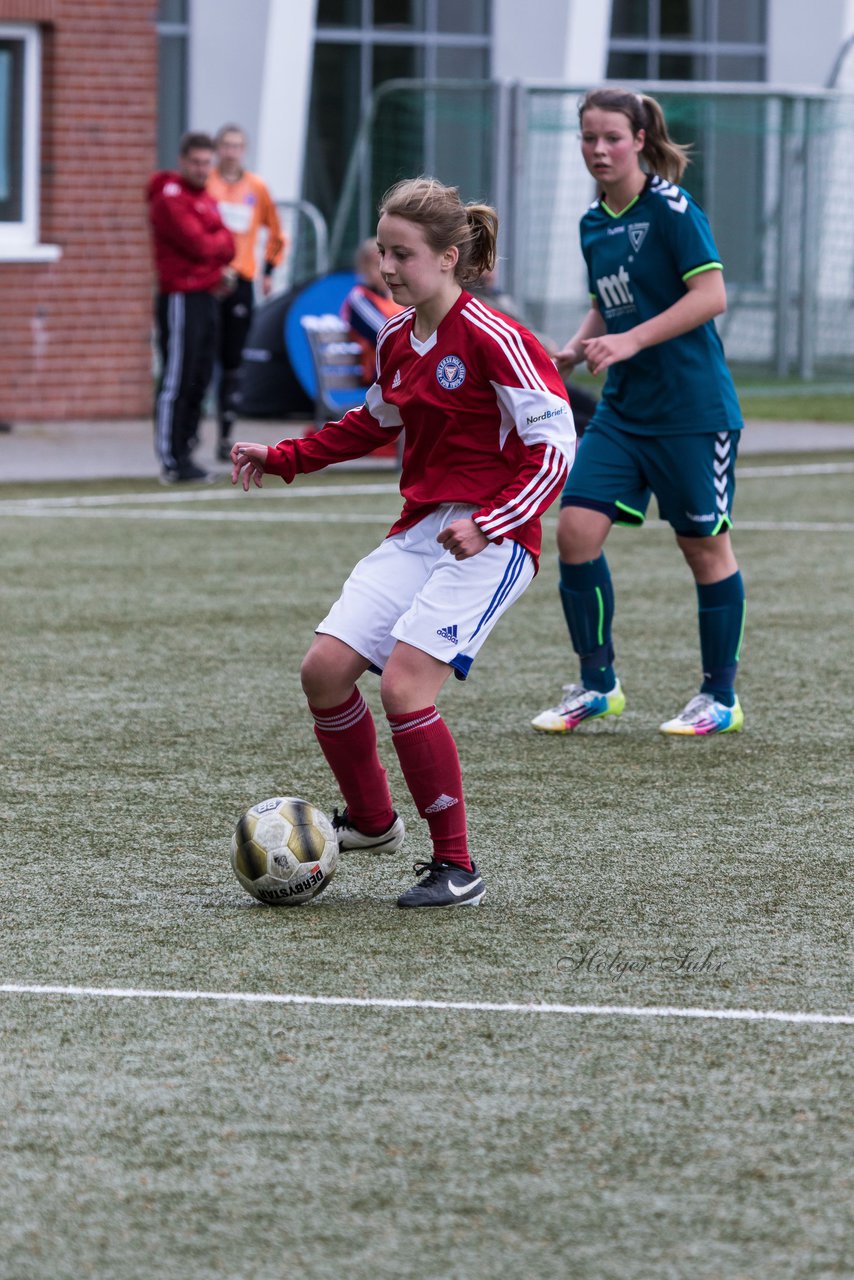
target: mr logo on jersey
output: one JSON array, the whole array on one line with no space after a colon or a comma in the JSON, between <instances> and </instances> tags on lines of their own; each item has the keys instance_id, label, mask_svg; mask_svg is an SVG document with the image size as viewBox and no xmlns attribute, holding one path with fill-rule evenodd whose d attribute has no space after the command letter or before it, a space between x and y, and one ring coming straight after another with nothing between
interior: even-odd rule
<instances>
[{"instance_id":1,"label":"mr logo on jersey","mask_svg":"<svg viewBox=\"0 0 854 1280\"><path fill-rule=\"evenodd\" d=\"M618 272L607 276L600 277L596 282L597 289L605 309L609 311L624 307L627 308L634 303L634 298L629 287L630 277L624 266L621 265Z\"/></svg>"},{"instance_id":2,"label":"mr logo on jersey","mask_svg":"<svg viewBox=\"0 0 854 1280\"><path fill-rule=\"evenodd\" d=\"M436 370L437 380L444 389L454 390L462 385L466 377L466 367L461 358L456 355L452 354L444 357L439 363Z\"/></svg>"}]
</instances>

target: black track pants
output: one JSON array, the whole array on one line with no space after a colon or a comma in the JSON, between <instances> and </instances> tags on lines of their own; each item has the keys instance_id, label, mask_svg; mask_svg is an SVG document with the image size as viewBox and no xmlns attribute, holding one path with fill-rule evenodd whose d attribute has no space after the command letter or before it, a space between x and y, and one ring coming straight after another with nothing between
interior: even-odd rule
<instances>
[{"instance_id":1,"label":"black track pants","mask_svg":"<svg viewBox=\"0 0 854 1280\"><path fill-rule=\"evenodd\" d=\"M213 370L216 336L216 299L208 292L159 294L157 299L156 312L162 370L155 406L155 449L162 466L169 470L180 470L191 461L192 443L197 436L203 401Z\"/></svg>"}]
</instances>

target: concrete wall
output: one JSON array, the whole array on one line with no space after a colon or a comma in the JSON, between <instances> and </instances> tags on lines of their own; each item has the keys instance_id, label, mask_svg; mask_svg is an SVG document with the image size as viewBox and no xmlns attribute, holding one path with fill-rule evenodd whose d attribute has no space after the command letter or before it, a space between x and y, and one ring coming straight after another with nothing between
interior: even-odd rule
<instances>
[{"instance_id":1,"label":"concrete wall","mask_svg":"<svg viewBox=\"0 0 854 1280\"><path fill-rule=\"evenodd\" d=\"M191 126L214 131L228 120L240 124L250 136L246 163L266 180L276 200L294 200L300 197L312 61L316 0L192 0L190 10L189 112Z\"/></svg>"},{"instance_id":2,"label":"concrete wall","mask_svg":"<svg viewBox=\"0 0 854 1280\"><path fill-rule=\"evenodd\" d=\"M597 83L603 78L606 64L611 5L607 0L598 0L594 3L582 0L533 0L528 5L517 0L494 0L494 37L493 66L495 78L505 80L562 81L583 85Z\"/></svg>"},{"instance_id":3,"label":"concrete wall","mask_svg":"<svg viewBox=\"0 0 854 1280\"><path fill-rule=\"evenodd\" d=\"M819 0L810 14L806 12L803 0L770 0L768 12L768 83L775 85L814 89L824 87L843 41L854 29L854 4L849 0Z\"/></svg>"}]
</instances>

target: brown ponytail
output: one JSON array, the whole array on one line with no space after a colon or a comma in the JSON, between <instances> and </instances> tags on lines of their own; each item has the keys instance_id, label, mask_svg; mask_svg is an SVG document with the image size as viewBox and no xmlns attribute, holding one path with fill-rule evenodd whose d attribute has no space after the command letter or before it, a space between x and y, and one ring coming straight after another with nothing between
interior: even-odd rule
<instances>
[{"instance_id":1,"label":"brown ponytail","mask_svg":"<svg viewBox=\"0 0 854 1280\"><path fill-rule=\"evenodd\" d=\"M498 215L492 206L476 203L462 204L458 188L443 185L432 177L422 177L400 181L386 192L379 205L379 216L386 214L402 217L421 226L427 243L438 253L455 245L460 250L454 278L461 284L470 283L495 266L498 223Z\"/></svg>"},{"instance_id":2,"label":"brown ponytail","mask_svg":"<svg viewBox=\"0 0 854 1280\"><path fill-rule=\"evenodd\" d=\"M591 108L623 113L629 121L633 134L644 131L644 143L641 156L650 171L675 183L679 182L689 161L690 145L680 145L670 138L662 108L655 98L621 88L602 88L589 91L579 103L579 122L583 125L583 113Z\"/></svg>"}]
</instances>

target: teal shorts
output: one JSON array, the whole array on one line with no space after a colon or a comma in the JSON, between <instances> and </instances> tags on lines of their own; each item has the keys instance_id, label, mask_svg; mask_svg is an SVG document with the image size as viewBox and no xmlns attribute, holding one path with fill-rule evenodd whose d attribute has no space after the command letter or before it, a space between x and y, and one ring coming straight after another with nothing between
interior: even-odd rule
<instances>
[{"instance_id":1,"label":"teal shorts","mask_svg":"<svg viewBox=\"0 0 854 1280\"><path fill-rule=\"evenodd\" d=\"M656 437L634 434L594 420L587 428L579 444L577 456L562 493L561 506L578 506L601 511L618 524L642 526L651 494L656 496L660 516L681 536L713 536L733 526L731 515L735 489L735 467L740 431Z\"/></svg>"}]
</instances>

